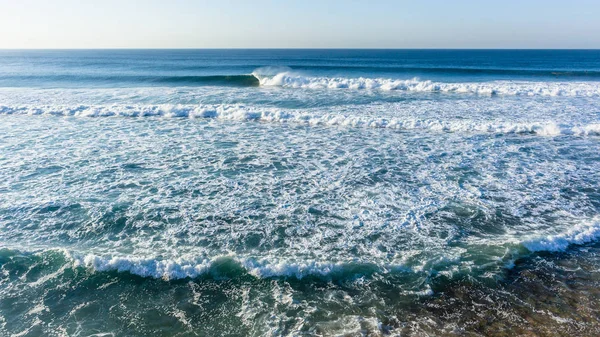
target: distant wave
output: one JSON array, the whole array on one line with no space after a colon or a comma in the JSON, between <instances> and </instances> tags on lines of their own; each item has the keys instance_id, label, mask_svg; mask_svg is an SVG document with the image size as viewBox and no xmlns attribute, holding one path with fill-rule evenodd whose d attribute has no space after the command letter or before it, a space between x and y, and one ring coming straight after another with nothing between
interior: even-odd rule
<instances>
[{"instance_id":1,"label":"distant wave","mask_svg":"<svg viewBox=\"0 0 600 337\"><path fill-rule=\"evenodd\" d=\"M366 78L362 77L356 78L332 77L308 77L289 72L282 72L271 76L253 73L259 80L261 86L275 86L289 88L334 89L374 90L424 92L457 93L465 93L483 95L510 95L533 96L571 96L594 97L600 96L600 82L532 82L518 81L468 82L453 83L445 82L437 82L416 79L404 80L381 78Z\"/></svg>"},{"instance_id":2,"label":"distant wave","mask_svg":"<svg viewBox=\"0 0 600 337\"><path fill-rule=\"evenodd\" d=\"M596 79L600 78L600 71L594 70L575 70L559 69L555 70L547 69L513 69L491 68L444 67L406 66L384 66L380 65L372 66L358 65L354 66L346 65L319 65L315 66L297 65L292 65L292 68L299 70L307 70L316 71L320 70L337 71L362 71L372 73L420 74L462 75L497 75L537 77L560 78Z\"/></svg>"},{"instance_id":3,"label":"distant wave","mask_svg":"<svg viewBox=\"0 0 600 337\"><path fill-rule=\"evenodd\" d=\"M287 67L263 67L255 70L252 74L195 76L191 75L163 76L159 75L148 76L110 75L53 75L31 76L5 76L0 79L0 86L13 86L15 82L25 86L48 82L55 85L59 83L87 83L100 86L107 85L113 86L117 84L140 86L186 86L263 87L273 87L315 89L344 89L419 92L488 95L552 96L587 97L600 97L600 82L596 81L581 82L517 81L508 80L480 82L437 82L429 80L421 80L417 78L403 80L390 78L342 77L304 76Z\"/></svg>"},{"instance_id":4,"label":"distant wave","mask_svg":"<svg viewBox=\"0 0 600 337\"><path fill-rule=\"evenodd\" d=\"M534 134L542 136L572 135L579 136L600 136L600 122L587 124L562 124L551 121L527 122L488 121L462 119L456 120L383 118L349 115L338 113L317 114L309 110L305 111L291 109L287 110L239 105L225 105L98 105L62 106L58 105L42 106L0 106L0 114L88 117L153 117L176 118L199 118L244 121L254 121L276 123L292 123L313 126L334 126L364 128L378 128L402 130L417 130L447 132L515 134Z\"/></svg>"}]
</instances>

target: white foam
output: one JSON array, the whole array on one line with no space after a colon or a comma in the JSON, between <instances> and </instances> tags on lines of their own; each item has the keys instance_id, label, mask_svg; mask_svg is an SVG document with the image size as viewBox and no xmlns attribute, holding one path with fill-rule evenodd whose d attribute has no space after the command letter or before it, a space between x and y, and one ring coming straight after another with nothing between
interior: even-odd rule
<instances>
[{"instance_id":1,"label":"white foam","mask_svg":"<svg viewBox=\"0 0 600 337\"><path fill-rule=\"evenodd\" d=\"M337 263L313 261L303 261L299 262L295 261L277 261L273 264L267 260L245 259L238 260L249 274L262 278L281 276L302 278L308 275L316 275L325 276L330 274L343 272L346 268L348 264L342 263Z\"/></svg>"},{"instance_id":2,"label":"white foam","mask_svg":"<svg viewBox=\"0 0 600 337\"><path fill-rule=\"evenodd\" d=\"M527 240L522 242L522 245L532 252L545 251L553 252L566 250L572 244L580 245L592 242L600 238L600 219L595 218L595 219L576 225L561 233L536 237Z\"/></svg>"},{"instance_id":3,"label":"white foam","mask_svg":"<svg viewBox=\"0 0 600 337\"><path fill-rule=\"evenodd\" d=\"M93 269L97 271L109 271L128 272L139 276L168 279L179 279L189 277L193 278L203 274L210 270L212 263L210 259L187 260L185 259L163 259L119 256L101 256L92 254L88 254L83 256L73 253L66 253L72 259L75 266L81 266Z\"/></svg>"},{"instance_id":4,"label":"white foam","mask_svg":"<svg viewBox=\"0 0 600 337\"><path fill-rule=\"evenodd\" d=\"M212 118L224 120L269 122L276 123L293 123L314 126L334 126L368 128L381 128L403 130L424 130L446 132L514 134L534 134L542 136L574 135L579 136L595 136L600 135L600 123L578 124L557 123L550 120L543 121L513 122L499 120L441 119L425 118L427 119L365 116L337 113L321 113L309 110L304 111L291 109L287 110L263 107L255 107L240 105L153 105L67 106L54 105L50 106L0 106L0 114L9 114L84 117L153 117L176 118Z\"/></svg>"},{"instance_id":5,"label":"white foam","mask_svg":"<svg viewBox=\"0 0 600 337\"><path fill-rule=\"evenodd\" d=\"M577 126L572 128L573 133L577 135L600 135L600 123L593 123L595 124L590 124L581 126Z\"/></svg>"},{"instance_id":6,"label":"white foam","mask_svg":"<svg viewBox=\"0 0 600 337\"><path fill-rule=\"evenodd\" d=\"M596 82L537 82L515 81L469 82L454 83L415 79L405 80L382 78L370 78L316 77L308 77L290 72L282 72L272 76L267 76L257 73L252 74L259 79L260 85L265 86L276 86L290 88L331 89L349 89L384 90L389 91L393 90L419 92L467 93L481 95L511 95L534 96L572 96L593 97L600 96L600 83Z\"/></svg>"},{"instance_id":7,"label":"white foam","mask_svg":"<svg viewBox=\"0 0 600 337\"><path fill-rule=\"evenodd\" d=\"M390 263L390 261L372 262L348 261L328 261L293 259L272 256L259 258L250 256L224 255L209 257L195 257L191 255L185 255L179 258L147 257L120 255L102 255L91 253L86 254L60 249L71 261L73 266L88 268L101 272L108 271L127 272L138 276L169 280L188 278L194 278L211 273L224 264L229 263L242 269L257 278L290 277L301 279L308 276L331 277L337 274L349 276L373 272L386 274L392 272L429 273L435 270L443 274L451 274L474 268L471 261L462 259L463 253L456 256L439 256L422 264L429 264L427 268L405 262ZM573 244L584 244L600 239L600 220L594 220L577 225L561 233L533 237L520 243L531 252L548 251L548 252L563 251ZM511 269L514 265L516 250L509 255L489 263L482 267L494 269L496 267ZM432 295L431 288L415 294L424 295Z\"/></svg>"},{"instance_id":8,"label":"white foam","mask_svg":"<svg viewBox=\"0 0 600 337\"><path fill-rule=\"evenodd\" d=\"M312 260L302 261L289 261L284 259L268 258L257 259L252 257L245 257L229 255L220 256L195 258L191 256L167 259L156 257L146 257L113 255L82 254L65 250L61 250L72 262L75 267L81 267L90 268L97 271L112 271L125 272L144 277L159 278L168 280L172 279L193 278L209 273L214 268L228 261L244 269L248 273L258 278L281 277L294 277L300 279L309 275L320 276L326 276L336 273L342 273L350 267L356 266L355 263L316 261ZM368 265L379 271L384 270L404 268L401 266L391 266L379 267Z\"/></svg>"},{"instance_id":9,"label":"white foam","mask_svg":"<svg viewBox=\"0 0 600 337\"><path fill-rule=\"evenodd\" d=\"M378 261L370 259L363 261L356 259L332 261L308 259L300 257L293 258L279 257L268 254L263 257L230 254L214 256L187 254L176 257L125 255L117 253L85 253L63 249L49 249L53 251L59 251L64 254L74 267L88 268L100 272L109 271L126 272L138 276L169 280L198 277L204 275L218 273L223 264L236 267L258 278L289 277L300 279L309 276L326 277L362 275L372 273L408 272L429 274L434 271L451 275L457 272L472 271L474 262L464 258L467 251L463 249L457 254L431 256L422 262L422 266L406 261L392 261L385 259ZM566 250L569 246L589 243L600 239L600 219L595 218L571 227L562 232L545 235L536 235L519 243L531 252L547 251L552 252ZM513 268L513 262L519 253L515 250L510 254L480 267L496 270L495 268ZM415 294L424 295L432 295L431 289ZM61 269L52 275L61 273L69 266L64 264ZM37 254L48 251L42 248ZM428 268L422 268L426 264Z\"/></svg>"}]
</instances>

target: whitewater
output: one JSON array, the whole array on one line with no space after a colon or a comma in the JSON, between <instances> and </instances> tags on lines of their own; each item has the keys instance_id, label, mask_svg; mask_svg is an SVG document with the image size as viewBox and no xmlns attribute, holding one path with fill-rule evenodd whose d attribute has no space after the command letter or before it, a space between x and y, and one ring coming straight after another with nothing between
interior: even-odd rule
<instances>
[{"instance_id":1,"label":"whitewater","mask_svg":"<svg viewBox=\"0 0 600 337\"><path fill-rule=\"evenodd\" d=\"M598 334L600 263L600 55L593 51L220 50L107 51L0 51L0 335L90 336L203 335L257 336L414 335L485 335L494 328L513 334Z\"/></svg>"}]
</instances>

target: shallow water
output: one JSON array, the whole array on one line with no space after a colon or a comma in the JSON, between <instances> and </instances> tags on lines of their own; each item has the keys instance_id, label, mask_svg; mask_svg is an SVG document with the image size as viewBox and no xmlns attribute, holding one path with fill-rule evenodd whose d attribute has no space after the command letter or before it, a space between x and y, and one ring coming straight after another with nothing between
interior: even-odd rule
<instances>
[{"instance_id":1,"label":"shallow water","mask_svg":"<svg viewBox=\"0 0 600 337\"><path fill-rule=\"evenodd\" d=\"M600 53L593 51L212 51L0 51L0 329L7 335L211 336L216 335L589 335L598 334L598 238L600 234L600 81Z\"/></svg>"}]
</instances>

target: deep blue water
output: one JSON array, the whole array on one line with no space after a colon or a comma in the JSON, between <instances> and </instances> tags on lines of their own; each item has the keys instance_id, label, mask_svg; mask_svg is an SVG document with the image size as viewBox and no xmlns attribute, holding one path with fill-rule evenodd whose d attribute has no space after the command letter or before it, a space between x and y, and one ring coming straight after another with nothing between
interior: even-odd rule
<instances>
[{"instance_id":1,"label":"deep blue water","mask_svg":"<svg viewBox=\"0 0 600 337\"><path fill-rule=\"evenodd\" d=\"M595 335L600 333L600 245L600 50L1 50L0 55L0 336L260 336Z\"/></svg>"},{"instance_id":2,"label":"deep blue water","mask_svg":"<svg viewBox=\"0 0 600 337\"><path fill-rule=\"evenodd\" d=\"M600 79L600 51L596 50L259 50L56 50L52 51L6 50L0 51L0 85L11 87L77 87L82 86L103 87L144 85L165 86L198 85L212 85L213 81L202 81L202 77L251 74L255 69L268 66L289 67L310 76L370 77L375 76L399 79L410 79L414 77L457 82L508 79L538 80L591 81Z\"/></svg>"}]
</instances>

